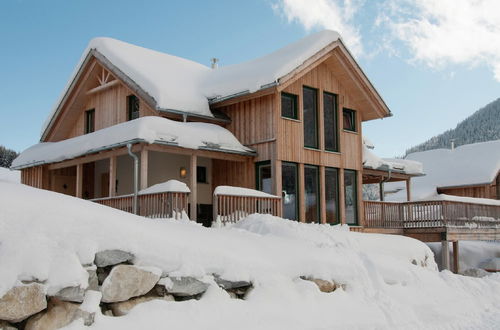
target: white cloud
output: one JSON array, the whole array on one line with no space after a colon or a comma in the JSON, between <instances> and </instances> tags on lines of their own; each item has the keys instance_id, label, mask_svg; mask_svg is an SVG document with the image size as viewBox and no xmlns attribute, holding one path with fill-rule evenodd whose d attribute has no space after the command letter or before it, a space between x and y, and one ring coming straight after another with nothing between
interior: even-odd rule
<instances>
[{"instance_id":1,"label":"white cloud","mask_svg":"<svg viewBox=\"0 0 500 330\"><path fill-rule=\"evenodd\" d=\"M289 22L296 21L302 25L307 31L317 27L325 29L335 30L341 34L343 40L354 54L361 55L363 48L359 31L354 27L353 18L360 6L360 0L345 0L341 1L337 0L279 0L274 9L284 14Z\"/></svg>"}]
</instances>

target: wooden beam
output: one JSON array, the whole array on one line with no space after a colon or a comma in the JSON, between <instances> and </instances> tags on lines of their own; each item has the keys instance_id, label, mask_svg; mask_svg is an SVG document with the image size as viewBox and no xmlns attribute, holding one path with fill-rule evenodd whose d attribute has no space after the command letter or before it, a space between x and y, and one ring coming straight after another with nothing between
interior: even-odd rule
<instances>
[{"instance_id":1,"label":"wooden beam","mask_svg":"<svg viewBox=\"0 0 500 330\"><path fill-rule=\"evenodd\" d=\"M411 193L411 178L408 178L406 181L406 189L407 201L411 201L412 196Z\"/></svg>"},{"instance_id":2,"label":"wooden beam","mask_svg":"<svg viewBox=\"0 0 500 330\"><path fill-rule=\"evenodd\" d=\"M456 274L460 273L459 272L459 245L458 241L453 241L453 272Z\"/></svg>"},{"instance_id":3,"label":"wooden beam","mask_svg":"<svg viewBox=\"0 0 500 330\"><path fill-rule=\"evenodd\" d=\"M112 197L116 196L116 181L117 157L113 156L109 158L109 196Z\"/></svg>"},{"instance_id":4,"label":"wooden beam","mask_svg":"<svg viewBox=\"0 0 500 330\"><path fill-rule=\"evenodd\" d=\"M197 217L197 155L193 154L192 154L190 158L190 168L189 172L190 180L190 191L191 189L190 198L190 219L196 221Z\"/></svg>"},{"instance_id":5,"label":"wooden beam","mask_svg":"<svg viewBox=\"0 0 500 330\"><path fill-rule=\"evenodd\" d=\"M76 167L76 197L81 198L83 197L83 164L78 164Z\"/></svg>"},{"instance_id":6,"label":"wooden beam","mask_svg":"<svg viewBox=\"0 0 500 330\"><path fill-rule=\"evenodd\" d=\"M442 246L441 251L441 258L442 270L450 270L449 248L449 242L446 240L442 240L441 243Z\"/></svg>"},{"instance_id":7,"label":"wooden beam","mask_svg":"<svg viewBox=\"0 0 500 330\"><path fill-rule=\"evenodd\" d=\"M326 206L327 208L326 201L326 197L325 176L326 178L325 171L325 166L321 166L319 167L320 171L320 178L319 182L320 186L320 223L326 223Z\"/></svg>"},{"instance_id":8,"label":"wooden beam","mask_svg":"<svg viewBox=\"0 0 500 330\"><path fill-rule=\"evenodd\" d=\"M305 222L306 215L305 194L305 185L304 168L304 164L299 162L298 167L298 187L299 213L299 221L301 222Z\"/></svg>"},{"instance_id":9,"label":"wooden beam","mask_svg":"<svg viewBox=\"0 0 500 330\"><path fill-rule=\"evenodd\" d=\"M110 88L119 84L119 80L116 79L99 86L89 90L86 93L86 95L91 95L102 91L106 89Z\"/></svg>"},{"instance_id":10,"label":"wooden beam","mask_svg":"<svg viewBox=\"0 0 500 330\"><path fill-rule=\"evenodd\" d=\"M140 189L142 190L147 188L148 186L148 149L144 147L141 151L140 158Z\"/></svg>"}]
</instances>

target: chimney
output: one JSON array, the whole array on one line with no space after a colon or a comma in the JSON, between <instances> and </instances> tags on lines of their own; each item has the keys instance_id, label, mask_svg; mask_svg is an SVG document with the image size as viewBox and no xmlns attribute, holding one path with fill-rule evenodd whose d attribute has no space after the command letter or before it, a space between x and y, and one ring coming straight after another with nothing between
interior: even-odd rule
<instances>
[{"instance_id":1,"label":"chimney","mask_svg":"<svg viewBox=\"0 0 500 330\"><path fill-rule=\"evenodd\" d=\"M450 139L451 145L451 150L453 151L455 148L455 139Z\"/></svg>"},{"instance_id":2,"label":"chimney","mask_svg":"<svg viewBox=\"0 0 500 330\"><path fill-rule=\"evenodd\" d=\"M218 68L218 64L216 64L220 61L219 60L218 58L211 58L211 67L212 69L216 69Z\"/></svg>"}]
</instances>

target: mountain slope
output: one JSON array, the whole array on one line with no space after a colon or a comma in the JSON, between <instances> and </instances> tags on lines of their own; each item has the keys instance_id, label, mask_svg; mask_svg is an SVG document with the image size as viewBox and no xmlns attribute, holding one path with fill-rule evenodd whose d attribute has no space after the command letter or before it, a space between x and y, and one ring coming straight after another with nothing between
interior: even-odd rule
<instances>
[{"instance_id":1,"label":"mountain slope","mask_svg":"<svg viewBox=\"0 0 500 330\"><path fill-rule=\"evenodd\" d=\"M448 130L441 134L435 136L423 143L408 149L405 154L416 152L440 148L449 148L451 144L451 140L454 139L456 146L473 143L482 142L500 139L500 98L480 109L457 125L456 128Z\"/></svg>"}]
</instances>

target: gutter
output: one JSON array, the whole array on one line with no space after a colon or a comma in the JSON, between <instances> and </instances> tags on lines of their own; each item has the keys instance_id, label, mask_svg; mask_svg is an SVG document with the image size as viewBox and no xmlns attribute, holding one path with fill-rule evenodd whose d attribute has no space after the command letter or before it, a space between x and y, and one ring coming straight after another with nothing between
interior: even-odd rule
<instances>
[{"instance_id":1,"label":"gutter","mask_svg":"<svg viewBox=\"0 0 500 330\"><path fill-rule=\"evenodd\" d=\"M138 179L139 173L139 160L138 156L133 153L132 150L132 144L128 142L127 146L127 150L129 155L133 158L134 162L134 184L133 205L133 212L136 216L138 213L138 183L139 177Z\"/></svg>"}]
</instances>

